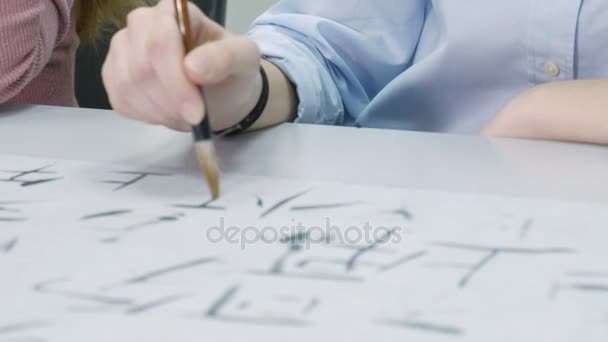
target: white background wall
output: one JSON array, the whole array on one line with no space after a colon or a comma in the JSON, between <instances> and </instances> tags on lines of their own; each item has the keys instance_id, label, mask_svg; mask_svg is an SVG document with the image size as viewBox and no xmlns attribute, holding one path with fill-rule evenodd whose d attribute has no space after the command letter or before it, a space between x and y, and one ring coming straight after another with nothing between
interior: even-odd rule
<instances>
[{"instance_id":1,"label":"white background wall","mask_svg":"<svg viewBox=\"0 0 608 342\"><path fill-rule=\"evenodd\" d=\"M278 2L277 0L227 0L228 4L227 13L227 27L232 31L236 33L245 33L247 30L251 22L259 15L274 4Z\"/></svg>"}]
</instances>

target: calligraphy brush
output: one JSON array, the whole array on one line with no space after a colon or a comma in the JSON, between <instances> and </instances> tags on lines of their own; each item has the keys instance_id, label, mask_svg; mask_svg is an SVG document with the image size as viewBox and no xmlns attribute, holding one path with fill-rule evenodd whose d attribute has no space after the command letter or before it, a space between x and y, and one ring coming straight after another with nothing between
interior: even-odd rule
<instances>
[{"instance_id":1,"label":"calligraphy brush","mask_svg":"<svg viewBox=\"0 0 608 342\"><path fill-rule=\"evenodd\" d=\"M198 125L193 127L193 132L195 144L195 150L200 166L204 173L213 199L219 198L219 169L214 144L212 138L212 132L209 119L208 107L206 105L203 119ZM190 52L192 48L192 35L191 31L187 0L174 0L174 4L176 16L186 53ZM198 86L200 92L204 101L205 95L202 87Z\"/></svg>"}]
</instances>

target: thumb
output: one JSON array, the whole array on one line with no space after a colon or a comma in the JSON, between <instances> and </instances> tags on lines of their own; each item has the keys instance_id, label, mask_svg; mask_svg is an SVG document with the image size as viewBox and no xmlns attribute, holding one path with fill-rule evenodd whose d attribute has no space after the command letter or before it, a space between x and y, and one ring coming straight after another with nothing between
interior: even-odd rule
<instances>
[{"instance_id":1,"label":"thumb","mask_svg":"<svg viewBox=\"0 0 608 342\"><path fill-rule=\"evenodd\" d=\"M228 38L208 43L197 48L187 55L185 61L185 68L187 76L195 83L204 85L217 84L222 82L231 76L250 74L256 74L260 65L261 55L260 50L255 42L246 36L234 36Z\"/></svg>"}]
</instances>

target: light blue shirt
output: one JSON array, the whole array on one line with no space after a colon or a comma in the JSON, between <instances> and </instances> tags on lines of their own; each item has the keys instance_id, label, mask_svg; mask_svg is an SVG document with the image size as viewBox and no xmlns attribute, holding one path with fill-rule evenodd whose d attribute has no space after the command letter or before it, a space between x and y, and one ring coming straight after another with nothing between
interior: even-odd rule
<instances>
[{"instance_id":1,"label":"light blue shirt","mask_svg":"<svg viewBox=\"0 0 608 342\"><path fill-rule=\"evenodd\" d=\"M475 133L513 97L530 88L546 82L588 78L608 78L608 0L318 0L284 0L257 19L250 33L266 57L280 67L296 85L300 102L297 121L301 122L461 133Z\"/></svg>"}]
</instances>

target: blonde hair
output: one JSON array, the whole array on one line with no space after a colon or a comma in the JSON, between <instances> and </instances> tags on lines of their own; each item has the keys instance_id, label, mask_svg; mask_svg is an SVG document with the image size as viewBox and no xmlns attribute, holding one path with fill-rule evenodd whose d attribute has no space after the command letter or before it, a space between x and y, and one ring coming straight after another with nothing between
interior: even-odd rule
<instances>
[{"instance_id":1,"label":"blonde hair","mask_svg":"<svg viewBox=\"0 0 608 342\"><path fill-rule=\"evenodd\" d=\"M142 5L150 4L153 1L147 0L77 0L75 5L76 21L76 29L82 41L86 43L90 43L94 42L103 28L112 27L119 28L125 25L126 15L133 9Z\"/></svg>"}]
</instances>

